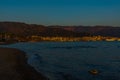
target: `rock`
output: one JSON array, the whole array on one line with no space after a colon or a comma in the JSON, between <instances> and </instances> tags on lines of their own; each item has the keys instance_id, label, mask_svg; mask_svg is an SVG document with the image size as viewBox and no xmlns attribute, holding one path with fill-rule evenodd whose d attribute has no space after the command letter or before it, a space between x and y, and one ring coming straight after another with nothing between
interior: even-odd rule
<instances>
[{"instance_id":1,"label":"rock","mask_svg":"<svg viewBox=\"0 0 120 80\"><path fill-rule=\"evenodd\" d=\"M88 72L93 75L98 75L99 73L100 72L96 69L93 69L89 71Z\"/></svg>"}]
</instances>

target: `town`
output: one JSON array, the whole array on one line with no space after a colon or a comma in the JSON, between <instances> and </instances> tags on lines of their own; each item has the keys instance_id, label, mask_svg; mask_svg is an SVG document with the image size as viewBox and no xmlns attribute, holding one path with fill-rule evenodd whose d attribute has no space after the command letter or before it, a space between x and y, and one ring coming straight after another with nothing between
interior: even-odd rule
<instances>
[{"instance_id":1,"label":"town","mask_svg":"<svg viewBox=\"0 0 120 80\"><path fill-rule=\"evenodd\" d=\"M70 41L68 42L77 41L120 41L120 38L118 37L106 37L98 35L99 36L90 36L76 37L69 37L55 36L50 37L48 36L40 36L34 35L23 37L25 36L19 36L8 33L1 33L0 36L0 42L35 42L48 41L52 41L65 42Z\"/></svg>"}]
</instances>

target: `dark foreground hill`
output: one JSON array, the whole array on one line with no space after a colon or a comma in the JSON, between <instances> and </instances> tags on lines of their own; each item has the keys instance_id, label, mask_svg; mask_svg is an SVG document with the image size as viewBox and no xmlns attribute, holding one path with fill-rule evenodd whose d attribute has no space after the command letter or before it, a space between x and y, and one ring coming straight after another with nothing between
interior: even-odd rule
<instances>
[{"instance_id":1,"label":"dark foreground hill","mask_svg":"<svg viewBox=\"0 0 120 80\"><path fill-rule=\"evenodd\" d=\"M70 37L74 37L89 36L94 36L98 35L103 36L120 37L120 27L104 26L45 26L43 25L29 24L17 22L0 22L0 33L9 33L19 36L30 36L32 35L45 36L43 37L47 36L51 37L52 36Z\"/></svg>"}]
</instances>

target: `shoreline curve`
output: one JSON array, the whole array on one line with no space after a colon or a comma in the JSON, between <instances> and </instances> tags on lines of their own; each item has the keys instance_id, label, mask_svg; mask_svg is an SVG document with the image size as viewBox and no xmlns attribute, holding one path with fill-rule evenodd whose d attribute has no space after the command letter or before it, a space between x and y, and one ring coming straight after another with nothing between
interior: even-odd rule
<instances>
[{"instance_id":1,"label":"shoreline curve","mask_svg":"<svg viewBox=\"0 0 120 80\"><path fill-rule=\"evenodd\" d=\"M25 54L26 53L22 51L17 49L11 48L4 48L0 47L0 80L49 80L49 79L40 73L36 71L33 67L28 64L27 63L27 58Z\"/></svg>"}]
</instances>

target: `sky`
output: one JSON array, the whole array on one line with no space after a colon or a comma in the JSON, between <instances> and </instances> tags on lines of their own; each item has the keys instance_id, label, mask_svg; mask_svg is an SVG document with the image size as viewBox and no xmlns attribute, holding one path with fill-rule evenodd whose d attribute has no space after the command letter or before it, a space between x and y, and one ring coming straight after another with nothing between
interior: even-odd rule
<instances>
[{"instance_id":1,"label":"sky","mask_svg":"<svg viewBox=\"0 0 120 80\"><path fill-rule=\"evenodd\" d=\"M107 26L105 25L116 26L120 26L120 0L0 0L0 21L8 21L23 22L33 24L51 25L83 25L88 26L95 25L102 25Z\"/></svg>"}]
</instances>

